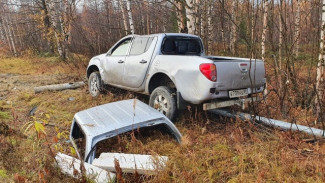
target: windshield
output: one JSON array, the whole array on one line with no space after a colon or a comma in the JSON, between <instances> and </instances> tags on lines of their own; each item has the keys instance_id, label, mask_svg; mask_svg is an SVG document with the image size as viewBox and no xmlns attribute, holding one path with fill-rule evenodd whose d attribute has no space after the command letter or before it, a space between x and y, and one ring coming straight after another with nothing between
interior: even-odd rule
<instances>
[{"instance_id":1,"label":"windshield","mask_svg":"<svg viewBox=\"0 0 325 183\"><path fill-rule=\"evenodd\" d=\"M187 37L181 36L183 37L171 36L167 36L163 42L162 51L163 54L168 55L200 55L202 51L202 47L201 42L199 38L191 37Z\"/></svg>"}]
</instances>

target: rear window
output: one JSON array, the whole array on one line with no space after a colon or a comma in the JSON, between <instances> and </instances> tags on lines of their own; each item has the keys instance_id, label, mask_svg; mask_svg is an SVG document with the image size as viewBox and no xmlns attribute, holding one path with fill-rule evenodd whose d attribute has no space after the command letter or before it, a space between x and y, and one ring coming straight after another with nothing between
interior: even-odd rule
<instances>
[{"instance_id":1,"label":"rear window","mask_svg":"<svg viewBox=\"0 0 325 183\"><path fill-rule=\"evenodd\" d=\"M191 37L184 37L168 36L170 37L166 37L163 43L162 49L162 53L166 55L200 55L202 51L202 47L200 39Z\"/></svg>"}]
</instances>

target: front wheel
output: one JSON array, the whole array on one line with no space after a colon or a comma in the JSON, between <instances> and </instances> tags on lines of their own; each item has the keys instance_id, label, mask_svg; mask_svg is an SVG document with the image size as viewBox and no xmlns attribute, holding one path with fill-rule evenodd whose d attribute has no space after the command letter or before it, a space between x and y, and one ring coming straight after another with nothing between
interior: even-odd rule
<instances>
[{"instance_id":1,"label":"front wheel","mask_svg":"<svg viewBox=\"0 0 325 183\"><path fill-rule=\"evenodd\" d=\"M171 88L165 86L162 86L158 87L152 92L150 96L149 105L165 115L165 116L171 120L173 120L176 114L176 108L177 110L176 101L176 95L174 94L173 93Z\"/></svg>"},{"instance_id":2,"label":"front wheel","mask_svg":"<svg viewBox=\"0 0 325 183\"><path fill-rule=\"evenodd\" d=\"M96 97L100 95L101 92L102 94L103 88L103 83L101 79L101 77L99 73L100 72L92 72L90 76L88 82L89 87L89 91L91 95L91 96Z\"/></svg>"}]
</instances>

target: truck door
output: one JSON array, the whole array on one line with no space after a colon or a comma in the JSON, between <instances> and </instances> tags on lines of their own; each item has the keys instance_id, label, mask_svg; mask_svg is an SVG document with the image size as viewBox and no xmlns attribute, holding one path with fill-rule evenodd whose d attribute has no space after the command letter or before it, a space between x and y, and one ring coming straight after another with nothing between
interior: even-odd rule
<instances>
[{"instance_id":1,"label":"truck door","mask_svg":"<svg viewBox=\"0 0 325 183\"><path fill-rule=\"evenodd\" d=\"M127 38L119 42L114 49L113 49L111 54L106 56L106 57L104 65L105 78L101 78L106 82L104 83L113 84L122 85L123 81L123 77L122 76L124 71L125 61L126 55L127 55L130 48L132 38Z\"/></svg>"},{"instance_id":2,"label":"truck door","mask_svg":"<svg viewBox=\"0 0 325 183\"><path fill-rule=\"evenodd\" d=\"M148 68L154 52L157 41L157 37L143 36L137 36L133 39L132 43L133 42L131 46L130 53L125 59L125 65L123 79L123 85L128 87L135 88L140 87L144 81Z\"/></svg>"}]
</instances>

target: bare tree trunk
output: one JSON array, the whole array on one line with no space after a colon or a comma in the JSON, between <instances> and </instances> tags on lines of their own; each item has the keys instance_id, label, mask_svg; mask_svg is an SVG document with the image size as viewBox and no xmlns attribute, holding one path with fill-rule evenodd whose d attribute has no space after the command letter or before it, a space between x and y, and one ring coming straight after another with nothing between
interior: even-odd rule
<instances>
[{"instance_id":1,"label":"bare tree trunk","mask_svg":"<svg viewBox=\"0 0 325 183\"><path fill-rule=\"evenodd\" d=\"M3 24L0 18L0 40L5 40L5 34L3 30L3 25L1 24Z\"/></svg>"},{"instance_id":2,"label":"bare tree trunk","mask_svg":"<svg viewBox=\"0 0 325 183\"><path fill-rule=\"evenodd\" d=\"M5 23L2 17L0 24L1 23L5 37L7 41L7 43L9 47L10 52L13 53L12 45L11 44L8 31ZM5 15L1 16L4 17L4 16Z\"/></svg>"},{"instance_id":3,"label":"bare tree trunk","mask_svg":"<svg viewBox=\"0 0 325 183\"><path fill-rule=\"evenodd\" d=\"M268 16L268 0L263 0L264 9L263 18L263 24L262 39L261 46L262 56L262 60L265 60L265 48L266 36L268 21L267 22Z\"/></svg>"},{"instance_id":4,"label":"bare tree trunk","mask_svg":"<svg viewBox=\"0 0 325 183\"><path fill-rule=\"evenodd\" d=\"M230 41L230 50L232 54L235 54L235 48L237 36L236 23L236 0L234 0L232 1L231 10L231 24Z\"/></svg>"},{"instance_id":5,"label":"bare tree trunk","mask_svg":"<svg viewBox=\"0 0 325 183\"><path fill-rule=\"evenodd\" d=\"M191 34L195 34L195 19L196 13L194 9L196 6L194 2L194 0L186 0L186 5L187 3L186 10L187 21L188 33Z\"/></svg>"},{"instance_id":6,"label":"bare tree trunk","mask_svg":"<svg viewBox=\"0 0 325 183\"><path fill-rule=\"evenodd\" d=\"M251 19L251 48L250 52L251 52L250 58L254 58L255 57L254 53L253 49L254 50L253 46L255 45L255 34L254 30L255 26L255 11L254 13L255 9L255 1L253 0L252 3L252 7L251 12L252 10Z\"/></svg>"},{"instance_id":7,"label":"bare tree trunk","mask_svg":"<svg viewBox=\"0 0 325 183\"><path fill-rule=\"evenodd\" d=\"M128 35L129 30L128 27L126 16L126 14L122 0L119 0L120 10L121 8L123 21L124 27L125 35Z\"/></svg>"},{"instance_id":8,"label":"bare tree trunk","mask_svg":"<svg viewBox=\"0 0 325 183\"><path fill-rule=\"evenodd\" d=\"M127 0L127 8L129 20L130 30L133 35L135 32L134 27L132 14L131 7L131 0Z\"/></svg>"},{"instance_id":9,"label":"bare tree trunk","mask_svg":"<svg viewBox=\"0 0 325 183\"><path fill-rule=\"evenodd\" d=\"M225 30L224 23L224 11L225 1L223 0L221 0L221 11L220 9L221 13L221 38L223 50L225 53L226 45L225 47L225 43L224 28Z\"/></svg>"},{"instance_id":10,"label":"bare tree trunk","mask_svg":"<svg viewBox=\"0 0 325 183\"><path fill-rule=\"evenodd\" d=\"M204 40L205 39L204 24L204 19L205 21L204 14L204 1L203 4L201 7L201 11L202 11L200 15L200 22L199 20L200 24L200 37Z\"/></svg>"},{"instance_id":11,"label":"bare tree trunk","mask_svg":"<svg viewBox=\"0 0 325 183\"><path fill-rule=\"evenodd\" d=\"M60 56L62 59L64 56L63 49L61 44L59 32L58 31L59 27L58 22L59 24L59 16L56 9L55 2L52 0L47 0L48 7L49 13L49 15L54 32L55 37L57 45L57 49Z\"/></svg>"},{"instance_id":12,"label":"bare tree trunk","mask_svg":"<svg viewBox=\"0 0 325 183\"><path fill-rule=\"evenodd\" d=\"M200 31L200 27L201 17L202 13L200 8L202 8L202 2L203 1L199 0L194 1L196 2L196 4L194 8L196 13L195 20L195 33L196 35L200 35L201 29Z\"/></svg>"},{"instance_id":13,"label":"bare tree trunk","mask_svg":"<svg viewBox=\"0 0 325 183\"><path fill-rule=\"evenodd\" d=\"M213 7L211 2L207 5L209 5L208 8L208 16L207 14L208 18L208 55L211 55L212 51L212 44L213 34L212 19L212 15L213 9L212 9Z\"/></svg>"},{"instance_id":14,"label":"bare tree trunk","mask_svg":"<svg viewBox=\"0 0 325 183\"><path fill-rule=\"evenodd\" d=\"M325 0L323 0L322 11L322 17L321 32L320 51L319 56L319 60L317 66L316 86L316 91L317 93L315 101L316 107L317 120L320 121L321 119L320 120L322 113L322 100L324 96L324 59L325 49L324 45L325 37L324 32L325 34Z\"/></svg>"},{"instance_id":15,"label":"bare tree trunk","mask_svg":"<svg viewBox=\"0 0 325 183\"><path fill-rule=\"evenodd\" d=\"M72 37L71 36L71 32L72 26L71 26L73 19L76 7L75 6L75 0L64 0L64 4L63 23L63 37L64 35L63 42L64 52L65 56L63 57L67 58L69 52L68 45L70 45Z\"/></svg>"},{"instance_id":16,"label":"bare tree trunk","mask_svg":"<svg viewBox=\"0 0 325 183\"><path fill-rule=\"evenodd\" d=\"M296 0L297 4L295 16L295 30L294 39L295 43L294 52L295 57L298 57L299 52L299 48L300 34L300 12L301 0Z\"/></svg>"},{"instance_id":17,"label":"bare tree trunk","mask_svg":"<svg viewBox=\"0 0 325 183\"><path fill-rule=\"evenodd\" d=\"M7 30L11 44L14 55L14 56L18 56L15 43L14 39L13 28L12 30L12 25L9 23L8 18L5 14L4 17L5 24L7 25Z\"/></svg>"},{"instance_id":18,"label":"bare tree trunk","mask_svg":"<svg viewBox=\"0 0 325 183\"><path fill-rule=\"evenodd\" d=\"M283 38L283 22L282 17L283 19L282 15L283 1L284 0L280 0L279 17L279 69L283 68L282 67L282 54ZM281 86L281 81L280 84Z\"/></svg>"},{"instance_id":19,"label":"bare tree trunk","mask_svg":"<svg viewBox=\"0 0 325 183\"><path fill-rule=\"evenodd\" d=\"M147 24L146 22L147 26L147 34L150 34L150 21L149 10L150 6L149 8L149 2L148 1L144 1L144 2L146 6L146 20Z\"/></svg>"},{"instance_id":20,"label":"bare tree trunk","mask_svg":"<svg viewBox=\"0 0 325 183\"><path fill-rule=\"evenodd\" d=\"M187 32L185 23L186 17L184 17L184 4L180 1L176 3L177 20L178 24L179 32L185 33L186 32Z\"/></svg>"}]
</instances>

